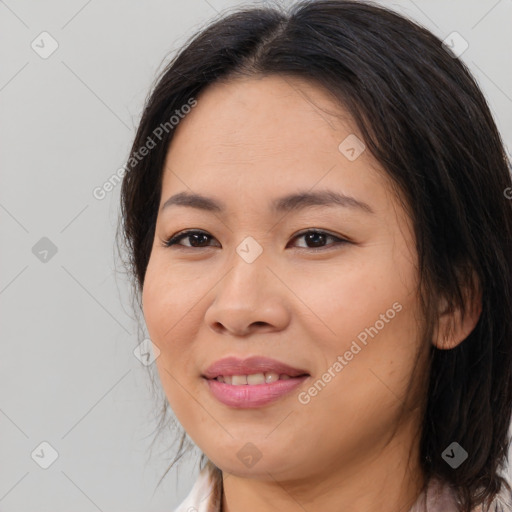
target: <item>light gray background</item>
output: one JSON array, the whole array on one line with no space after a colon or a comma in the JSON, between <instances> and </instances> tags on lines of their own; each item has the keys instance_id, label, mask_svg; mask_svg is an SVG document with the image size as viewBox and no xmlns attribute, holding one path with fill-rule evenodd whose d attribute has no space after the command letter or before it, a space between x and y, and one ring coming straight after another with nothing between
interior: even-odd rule
<instances>
[{"instance_id":1,"label":"light gray background","mask_svg":"<svg viewBox=\"0 0 512 512\"><path fill-rule=\"evenodd\" d=\"M181 466L179 481L174 469L153 496L154 487L167 466L172 432L149 452L158 413L146 369L132 353L140 341L130 307L129 290L120 273L116 278L113 245L118 212L119 186L101 201L91 194L125 163L145 97L160 67L188 37L221 10L238 6L240 2L223 0L151 1L118 0L26 1L0 0L0 91L1 117L0 128L2 175L0 202L2 264L0 268L0 305L2 313L0 372L0 512L36 511L171 511L187 494L196 476L199 449ZM461 58L468 64L484 90L508 147L512 149L512 30L512 0L405 1L385 3L420 22L443 39L455 30L470 44ZM30 455L46 440L60 455L48 469L42 469ZM44 60L30 46L46 30L60 45L53 54ZM45 236L57 247L57 253L44 263L33 254L32 247Z\"/></svg>"}]
</instances>

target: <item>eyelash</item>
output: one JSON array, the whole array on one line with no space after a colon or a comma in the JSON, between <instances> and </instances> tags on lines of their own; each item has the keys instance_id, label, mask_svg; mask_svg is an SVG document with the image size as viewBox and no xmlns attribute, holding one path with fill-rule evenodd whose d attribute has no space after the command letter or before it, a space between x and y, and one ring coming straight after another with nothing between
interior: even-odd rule
<instances>
[{"instance_id":1,"label":"eyelash","mask_svg":"<svg viewBox=\"0 0 512 512\"><path fill-rule=\"evenodd\" d=\"M324 250L329 250L336 246L342 245L350 242L349 240L335 236L325 231L314 229L310 229L301 232L294 236L292 240L302 237L308 234L324 235L328 238L335 240L335 243L331 244L331 246L321 247L316 248L306 247L300 248L309 251L317 252ZM188 230L177 234L163 241L162 246L167 247L180 246L179 241L190 236L195 234L204 235L210 238L214 238L204 231L196 230ZM187 246L181 246L180 249L204 249L212 246L199 247Z\"/></svg>"}]
</instances>

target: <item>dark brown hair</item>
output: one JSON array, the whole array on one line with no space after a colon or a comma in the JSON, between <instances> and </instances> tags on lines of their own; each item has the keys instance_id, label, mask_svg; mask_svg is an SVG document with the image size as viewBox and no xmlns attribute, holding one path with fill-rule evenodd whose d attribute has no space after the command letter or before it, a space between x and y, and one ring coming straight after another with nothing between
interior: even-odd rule
<instances>
[{"instance_id":1,"label":"dark brown hair","mask_svg":"<svg viewBox=\"0 0 512 512\"><path fill-rule=\"evenodd\" d=\"M474 330L462 343L450 350L429 349L428 380L420 441L421 465L427 480L435 476L456 488L462 512L468 512L477 504L488 502L507 484L500 474L504 466L509 444L508 431L512 410L512 209L503 192L512 186L505 149L484 97L465 65L442 46L442 42L427 30L392 11L371 3L340 0L319 0L296 3L287 11L277 8L245 8L217 19L190 40L164 70L147 100L131 151L130 167L123 180L121 195L122 240L128 252L128 266L139 302L153 241L160 197L163 164L173 132L168 119L213 82L241 76L280 75L307 79L330 92L353 117L367 147L399 189L413 223L419 261L420 287L428 345L437 319L437 308L440 298L465 312L464 290L482 290L482 312ZM455 470L442 459L443 451L455 440L469 453L468 459ZM157 143L143 159L133 157L150 138ZM157 138L154 131L167 122L166 133ZM175 462L181 457L186 434L183 434ZM220 471L207 461L219 479Z\"/></svg>"}]
</instances>

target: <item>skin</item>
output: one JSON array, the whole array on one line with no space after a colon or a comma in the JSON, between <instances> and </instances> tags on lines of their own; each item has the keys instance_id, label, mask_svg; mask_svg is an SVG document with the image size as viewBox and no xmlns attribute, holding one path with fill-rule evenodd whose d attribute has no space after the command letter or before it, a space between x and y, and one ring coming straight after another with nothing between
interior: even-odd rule
<instances>
[{"instance_id":1,"label":"skin","mask_svg":"<svg viewBox=\"0 0 512 512\"><path fill-rule=\"evenodd\" d=\"M426 354L427 345L421 342L417 260L411 221L394 194L387 175L367 149L351 162L337 147L351 133L362 139L349 115L321 87L296 78L267 76L213 84L200 94L197 106L178 125L165 162L160 207L172 195L185 190L213 197L225 203L228 210L221 213L174 205L158 213L154 243L143 287L143 310L150 337L162 352L155 362L169 403L187 433L212 462L224 472L224 512L315 511L390 512L407 511L420 493L424 481L418 458L421 395L415 388L405 403L411 374L419 387L421 372L412 373L416 354ZM217 401L200 375L212 362L227 356L247 357L261 354L307 370L311 376L297 391L259 409L234 409ZM294 192L321 189L342 192L368 204L374 212L339 206L317 206L276 216L269 208L270 200ZM360 332L376 323L397 302L402 309L355 355L308 404L299 403L298 394L309 389L349 348ZM445 315L435 342L446 349L459 343L474 327L476 316L457 326L448 339L443 328L454 319ZM163 241L186 228L205 231L211 238L202 240L202 247L190 247L195 239L183 238L178 246L163 247ZM252 235L264 252L250 264L235 252L238 245ZM298 232L315 228L351 242L335 245L329 237L317 247ZM256 446L262 457L249 469L236 455L248 441Z\"/></svg>"}]
</instances>

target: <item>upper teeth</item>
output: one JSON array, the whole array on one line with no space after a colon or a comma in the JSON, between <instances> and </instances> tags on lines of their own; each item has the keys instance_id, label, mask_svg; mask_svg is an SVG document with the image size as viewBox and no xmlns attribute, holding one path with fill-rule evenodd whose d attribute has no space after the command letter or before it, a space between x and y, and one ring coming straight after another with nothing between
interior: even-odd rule
<instances>
[{"instance_id":1,"label":"upper teeth","mask_svg":"<svg viewBox=\"0 0 512 512\"><path fill-rule=\"evenodd\" d=\"M267 372L263 373L259 373L247 375L219 376L215 379L218 381L233 385L255 385L275 382L278 380L284 380L292 378L288 375L284 374L279 374L275 372Z\"/></svg>"}]
</instances>

